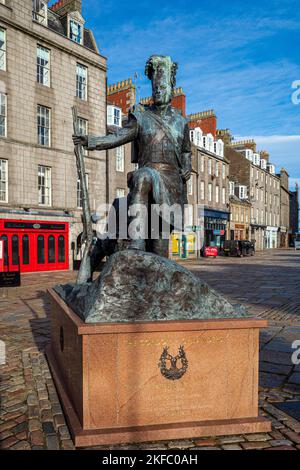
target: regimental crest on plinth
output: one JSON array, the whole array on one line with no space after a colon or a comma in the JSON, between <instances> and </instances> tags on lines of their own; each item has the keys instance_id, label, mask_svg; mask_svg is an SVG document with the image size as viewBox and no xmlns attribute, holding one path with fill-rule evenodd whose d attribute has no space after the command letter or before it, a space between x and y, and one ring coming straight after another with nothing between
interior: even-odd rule
<instances>
[{"instance_id":1,"label":"regimental crest on plinth","mask_svg":"<svg viewBox=\"0 0 300 470\"><path fill-rule=\"evenodd\" d=\"M161 373L166 379L171 380L177 380L181 379L186 372L188 368L188 361L183 346L180 346L178 355L174 357L168 352L170 347L166 346L163 350L162 354L159 361L158 366L160 369ZM180 360L181 366L179 369L177 365Z\"/></svg>"}]
</instances>

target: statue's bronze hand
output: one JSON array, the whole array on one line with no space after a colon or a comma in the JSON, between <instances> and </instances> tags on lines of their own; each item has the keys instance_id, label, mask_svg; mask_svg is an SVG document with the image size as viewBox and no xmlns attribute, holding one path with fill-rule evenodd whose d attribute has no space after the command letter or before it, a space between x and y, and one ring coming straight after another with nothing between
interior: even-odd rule
<instances>
[{"instance_id":1,"label":"statue's bronze hand","mask_svg":"<svg viewBox=\"0 0 300 470\"><path fill-rule=\"evenodd\" d=\"M76 136L78 135L73 135L73 141L75 146L78 145L87 146L88 144L88 137L84 135Z\"/></svg>"}]
</instances>

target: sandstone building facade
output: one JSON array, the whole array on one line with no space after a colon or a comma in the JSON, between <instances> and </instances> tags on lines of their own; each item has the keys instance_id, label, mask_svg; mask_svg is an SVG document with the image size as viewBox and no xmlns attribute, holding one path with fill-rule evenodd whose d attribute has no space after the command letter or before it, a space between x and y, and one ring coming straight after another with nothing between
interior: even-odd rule
<instances>
[{"instance_id":1,"label":"sandstone building facade","mask_svg":"<svg viewBox=\"0 0 300 470\"><path fill-rule=\"evenodd\" d=\"M252 140L247 141L233 142L229 145L225 146L225 155L229 162L229 183L232 188L232 192L240 198L248 200L251 204L251 209L250 232L249 236L250 240L255 241L256 246L256 250L260 250L278 247L278 235L280 228L280 179L275 173L275 166L269 162L269 156L267 152L257 152L256 147L256 143Z\"/></svg>"}]
</instances>

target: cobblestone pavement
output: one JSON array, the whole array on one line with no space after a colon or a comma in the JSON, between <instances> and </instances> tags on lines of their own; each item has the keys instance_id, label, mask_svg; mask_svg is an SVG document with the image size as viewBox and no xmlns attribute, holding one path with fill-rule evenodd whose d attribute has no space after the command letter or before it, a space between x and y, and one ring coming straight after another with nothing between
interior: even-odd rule
<instances>
[{"instance_id":1,"label":"cobblestone pavement","mask_svg":"<svg viewBox=\"0 0 300 470\"><path fill-rule=\"evenodd\" d=\"M293 365L291 361L292 342L300 339L300 253L289 250L277 250L258 254L254 257L242 259L230 258L206 259L184 263L212 286L227 296L231 301L245 305L253 315L270 319L270 327L261 334L260 392L260 413L272 419L272 432L267 434L245 435L143 444L135 446L119 446L114 448L123 449L157 449L246 450L250 449L273 450L300 450L300 422L274 407L274 402L291 401L300 401L300 365ZM21 288L0 291L0 339L6 343L7 365L0 365L0 449L74 449L59 401L43 351L45 346L49 341L49 306L46 294L46 289L56 283L68 281L74 277L74 273L68 272L44 273L23 275Z\"/></svg>"}]
</instances>

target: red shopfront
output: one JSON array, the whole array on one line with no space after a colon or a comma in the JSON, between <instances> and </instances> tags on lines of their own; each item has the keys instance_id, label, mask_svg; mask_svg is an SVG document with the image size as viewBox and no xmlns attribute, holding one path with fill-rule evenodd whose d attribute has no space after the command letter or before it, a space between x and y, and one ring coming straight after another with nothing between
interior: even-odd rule
<instances>
[{"instance_id":1,"label":"red shopfront","mask_svg":"<svg viewBox=\"0 0 300 470\"><path fill-rule=\"evenodd\" d=\"M69 224L64 222L12 220L0 219L0 239L4 241L4 271L17 271L20 264L20 272L27 272L63 270L68 269L69 265L68 247L69 243L68 237L69 229Z\"/></svg>"}]
</instances>

